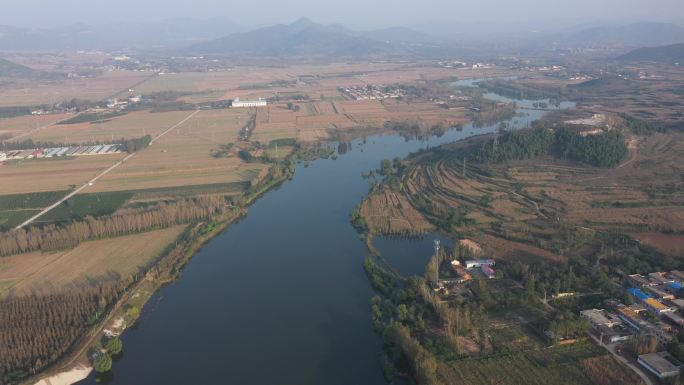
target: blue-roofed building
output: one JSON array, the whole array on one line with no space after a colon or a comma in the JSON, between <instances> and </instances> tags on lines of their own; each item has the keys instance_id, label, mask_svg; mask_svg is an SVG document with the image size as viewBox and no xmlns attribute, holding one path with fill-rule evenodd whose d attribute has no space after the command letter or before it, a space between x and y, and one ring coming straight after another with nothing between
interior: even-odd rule
<instances>
[{"instance_id":1,"label":"blue-roofed building","mask_svg":"<svg viewBox=\"0 0 684 385\"><path fill-rule=\"evenodd\" d=\"M651 297L640 290L636 288L628 288L627 291L629 294L641 301L643 301Z\"/></svg>"},{"instance_id":2,"label":"blue-roofed building","mask_svg":"<svg viewBox=\"0 0 684 385\"><path fill-rule=\"evenodd\" d=\"M671 282L667 285L674 291L674 294L679 294L679 293L684 287L680 283L676 282Z\"/></svg>"}]
</instances>

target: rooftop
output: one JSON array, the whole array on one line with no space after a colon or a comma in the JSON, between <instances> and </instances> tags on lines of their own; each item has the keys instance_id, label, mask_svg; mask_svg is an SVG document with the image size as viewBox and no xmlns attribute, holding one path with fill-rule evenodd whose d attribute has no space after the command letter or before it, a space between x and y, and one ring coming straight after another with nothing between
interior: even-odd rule
<instances>
[{"instance_id":1,"label":"rooftop","mask_svg":"<svg viewBox=\"0 0 684 385\"><path fill-rule=\"evenodd\" d=\"M664 373L677 372L682 365L682 364L672 357L669 353L665 352L659 352L650 354L640 355L638 358L641 363L644 363L649 366L656 371L662 374Z\"/></svg>"},{"instance_id":2,"label":"rooftop","mask_svg":"<svg viewBox=\"0 0 684 385\"><path fill-rule=\"evenodd\" d=\"M628 288L627 290L629 294L637 298L642 301L647 299L651 297L649 296L640 290L636 288Z\"/></svg>"},{"instance_id":3,"label":"rooftop","mask_svg":"<svg viewBox=\"0 0 684 385\"><path fill-rule=\"evenodd\" d=\"M607 312L602 309L592 309L588 310L584 310L580 312L581 315L589 319L593 324L600 325L604 325L613 324L614 322L610 320L607 316Z\"/></svg>"},{"instance_id":4,"label":"rooftop","mask_svg":"<svg viewBox=\"0 0 684 385\"><path fill-rule=\"evenodd\" d=\"M667 309L667 306L663 305L662 303L652 298L648 298L643 302L645 303L652 308L658 311L663 311Z\"/></svg>"}]
</instances>

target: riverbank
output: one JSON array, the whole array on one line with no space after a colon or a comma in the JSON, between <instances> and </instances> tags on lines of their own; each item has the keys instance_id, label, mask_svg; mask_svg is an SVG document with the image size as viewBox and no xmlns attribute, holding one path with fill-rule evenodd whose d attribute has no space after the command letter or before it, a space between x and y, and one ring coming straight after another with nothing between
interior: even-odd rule
<instances>
[{"instance_id":1,"label":"riverbank","mask_svg":"<svg viewBox=\"0 0 684 385\"><path fill-rule=\"evenodd\" d=\"M238 220L247 214L248 207L269 191L285 182L294 175L293 163L297 154L293 154L280 163L273 166L266 178L260 184L249 189L243 197L240 207L232 207L229 212L216 217L207 222L201 222L185 230L176 242L158 261L143 274L141 279L133 283L110 308L100 322L93 326L89 332L73 345L71 351L40 374L26 379L21 383L39 385L48 380L54 385L56 380L61 385L69 385L87 378L92 369L87 352L99 348L104 330L113 329L120 335L128 328L137 322L142 310L154 294L161 288L176 281L182 272L183 268L204 245Z\"/></svg>"}]
</instances>

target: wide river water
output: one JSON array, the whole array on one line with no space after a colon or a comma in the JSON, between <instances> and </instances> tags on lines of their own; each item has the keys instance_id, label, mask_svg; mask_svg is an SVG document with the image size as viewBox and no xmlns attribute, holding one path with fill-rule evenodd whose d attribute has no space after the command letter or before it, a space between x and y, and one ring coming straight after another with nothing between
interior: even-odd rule
<instances>
[{"instance_id":1,"label":"wide river water","mask_svg":"<svg viewBox=\"0 0 684 385\"><path fill-rule=\"evenodd\" d=\"M369 183L361 174L379 167L381 160L407 156L412 152L492 131L499 125L477 129L467 125L461 131L452 130L440 137L408 141L398 136L373 136L353 141L350 150L335 160L323 159L311 162L309 166L298 165L294 178L268 193L249 208L248 214L205 245L192 259L176 282L159 290L145 307L139 322L122 336L124 353L113 365L113 372L97 381L94 374L80 384L233 384L237 385L384 384L380 366L381 339L371 330L370 299L373 294L363 269L363 260L369 254L350 222L349 212L368 194ZM432 252L432 240L438 235L431 235L419 240L376 239L375 245L404 274L421 274ZM522 127L543 115L543 111L523 110L524 116L517 116L508 122L511 127ZM532 101L517 101L520 107L532 107ZM498 100L510 101L495 94L489 96ZM458 82L454 85L466 85L470 82Z\"/></svg>"}]
</instances>

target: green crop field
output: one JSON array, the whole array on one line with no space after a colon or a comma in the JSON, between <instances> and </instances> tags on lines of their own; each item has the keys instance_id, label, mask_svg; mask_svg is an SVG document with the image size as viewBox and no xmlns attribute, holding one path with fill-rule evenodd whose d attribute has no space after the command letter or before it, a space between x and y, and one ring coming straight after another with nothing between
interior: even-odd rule
<instances>
[{"instance_id":1,"label":"green crop field","mask_svg":"<svg viewBox=\"0 0 684 385\"><path fill-rule=\"evenodd\" d=\"M70 191L50 191L46 192L39 192L22 194L0 195L0 210L4 211L26 209L31 209L44 208L54 203L68 194Z\"/></svg>"},{"instance_id":2,"label":"green crop field","mask_svg":"<svg viewBox=\"0 0 684 385\"><path fill-rule=\"evenodd\" d=\"M522 353L515 353L483 358L462 360L451 364L454 382L473 385L498 384L553 385L564 384L571 385L591 385L595 383L587 376L582 365L583 360L605 355L605 350L589 342L579 342L572 345L554 347L530 351Z\"/></svg>"},{"instance_id":3,"label":"green crop field","mask_svg":"<svg viewBox=\"0 0 684 385\"><path fill-rule=\"evenodd\" d=\"M70 124L90 123L99 122L103 122L111 120L113 118L128 114L125 112L110 112L108 113L91 113L78 115L71 118L62 122L61 124L69 125Z\"/></svg>"},{"instance_id":4,"label":"green crop field","mask_svg":"<svg viewBox=\"0 0 684 385\"><path fill-rule=\"evenodd\" d=\"M48 222L82 218L89 215L95 217L111 214L119 208L129 199L135 194L131 192L122 191L124 192L110 192L76 195L49 212L39 219L40 222Z\"/></svg>"},{"instance_id":5,"label":"green crop field","mask_svg":"<svg viewBox=\"0 0 684 385\"><path fill-rule=\"evenodd\" d=\"M183 186L163 188L152 188L139 190L135 190L132 201L143 201L163 199L193 197L193 196L217 194L230 195L238 194L243 192L249 188L250 183L246 181L234 182L212 184Z\"/></svg>"},{"instance_id":6,"label":"green crop field","mask_svg":"<svg viewBox=\"0 0 684 385\"><path fill-rule=\"evenodd\" d=\"M7 211L0 211L0 230L5 230L14 228L28 219L32 216L38 213L41 210L9 210Z\"/></svg>"}]
</instances>

